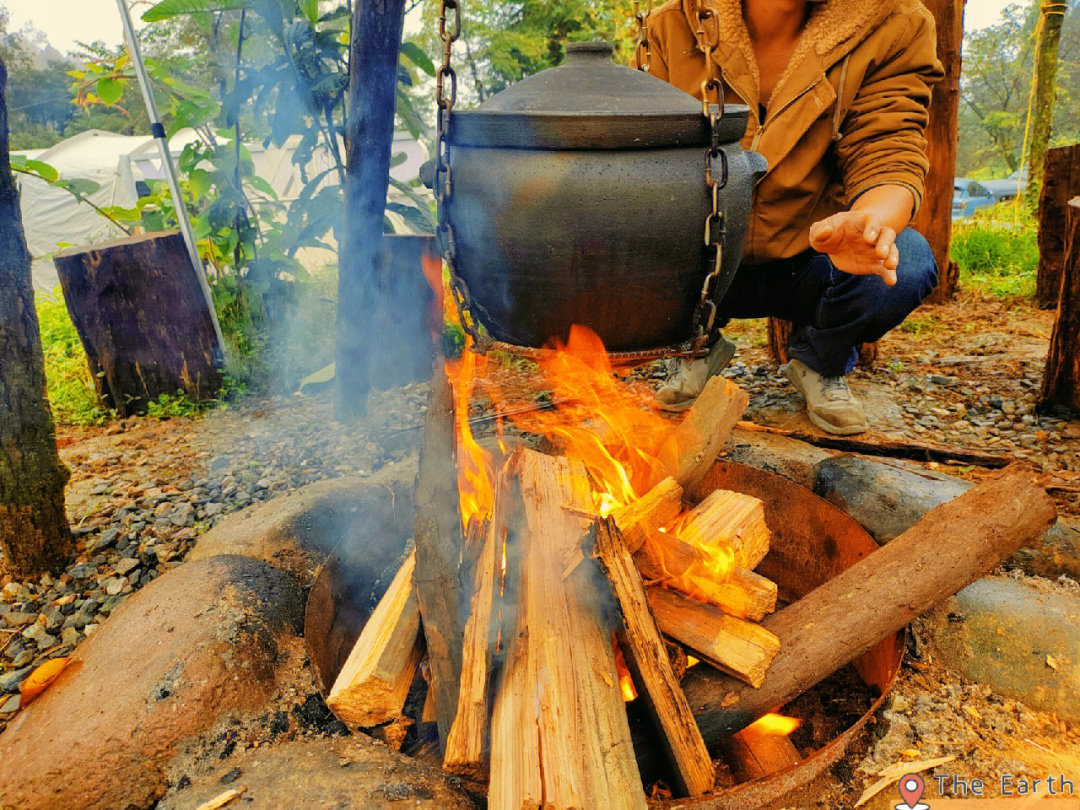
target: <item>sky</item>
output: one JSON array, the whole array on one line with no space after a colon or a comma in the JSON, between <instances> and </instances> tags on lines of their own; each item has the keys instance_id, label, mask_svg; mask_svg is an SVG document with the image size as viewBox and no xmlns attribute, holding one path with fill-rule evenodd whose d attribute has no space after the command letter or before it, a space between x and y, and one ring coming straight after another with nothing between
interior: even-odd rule
<instances>
[{"instance_id":1,"label":"sky","mask_svg":"<svg viewBox=\"0 0 1080 810\"><path fill-rule=\"evenodd\" d=\"M0 6L10 13L10 30L18 30L28 23L45 33L53 47L64 53L74 48L77 41L103 41L109 45L118 45L122 40L122 30L116 0L0 0ZM965 21L969 30L984 27L997 21L1002 10L1011 0L968 0ZM132 5L132 17L137 21L143 11L153 3L148 0L140 0Z\"/></svg>"}]
</instances>

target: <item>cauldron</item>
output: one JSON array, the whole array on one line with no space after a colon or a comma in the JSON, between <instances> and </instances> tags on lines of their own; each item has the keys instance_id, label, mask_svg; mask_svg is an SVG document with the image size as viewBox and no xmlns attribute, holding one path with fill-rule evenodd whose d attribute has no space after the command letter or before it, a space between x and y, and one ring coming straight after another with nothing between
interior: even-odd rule
<instances>
[{"instance_id":1,"label":"cauldron","mask_svg":"<svg viewBox=\"0 0 1080 810\"><path fill-rule=\"evenodd\" d=\"M712 199L705 181L706 160L711 160L716 177L727 176L719 197L723 221L723 259L719 279L711 286L714 301L724 294L740 262L754 182L765 172L765 159L738 146L747 126L748 108L726 104L717 128L719 148L713 158L706 157L713 132L698 100L658 78L614 63L609 42L569 43L565 62L513 85L469 111L453 111L448 124L452 192L445 202L456 245L455 271L468 287L472 313L497 340L523 347L542 347L554 338L565 339L572 324L586 325L598 334L610 352L636 352L687 344L691 339L703 283L715 260L703 237Z\"/></svg>"}]
</instances>

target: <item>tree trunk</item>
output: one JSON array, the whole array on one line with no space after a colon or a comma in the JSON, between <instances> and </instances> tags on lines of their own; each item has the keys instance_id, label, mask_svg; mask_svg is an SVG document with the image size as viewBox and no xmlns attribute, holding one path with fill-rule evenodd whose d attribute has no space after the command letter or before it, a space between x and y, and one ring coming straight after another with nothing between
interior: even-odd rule
<instances>
[{"instance_id":1,"label":"tree trunk","mask_svg":"<svg viewBox=\"0 0 1080 810\"><path fill-rule=\"evenodd\" d=\"M41 338L33 298L30 259L22 227L18 195L10 168L6 98L6 67L0 59L0 544L10 573L24 578L63 568L75 549L65 514L64 487L69 474L57 455L53 420L47 398Z\"/></svg>"},{"instance_id":2,"label":"tree trunk","mask_svg":"<svg viewBox=\"0 0 1080 810\"><path fill-rule=\"evenodd\" d=\"M373 314L386 306L385 295L374 281L382 239L394 124L398 61L403 26L404 0L367 0L353 5L346 143L345 231L340 253L338 289L335 416L340 420L363 413L371 381L365 358L365 344L373 339L368 324Z\"/></svg>"},{"instance_id":3,"label":"tree trunk","mask_svg":"<svg viewBox=\"0 0 1080 810\"><path fill-rule=\"evenodd\" d=\"M1062 269L1064 265L1068 200L1080 192L1080 144L1047 150L1044 165L1043 182L1040 195L1038 213L1038 232L1039 260L1036 293L1036 301L1040 307L1053 308L1057 306L1061 285Z\"/></svg>"},{"instance_id":4,"label":"tree trunk","mask_svg":"<svg viewBox=\"0 0 1080 810\"><path fill-rule=\"evenodd\" d=\"M1025 195L1030 204L1034 205L1039 199L1039 187L1043 177L1043 167L1049 141L1056 93L1055 82L1057 71L1058 53L1062 27L1067 9L1066 0L1041 0L1040 16L1037 36L1035 60L1036 66L1034 93L1031 108L1031 125L1028 164L1028 179Z\"/></svg>"},{"instance_id":5,"label":"tree trunk","mask_svg":"<svg viewBox=\"0 0 1080 810\"><path fill-rule=\"evenodd\" d=\"M922 0L934 16L937 28L937 52L945 70L945 78L935 87L929 111L929 124L926 135L930 171L926 180L922 206L911 226L927 237L940 272L939 283L929 300L934 303L941 303L954 297L958 289L958 269L949 257L954 176L957 156L958 118L960 92L961 54L965 0Z\"/></svg>"},{"instance_id":6,"label":"tree trunk","mask_svg":"<svg viewBox=\"0 0 1080 810\"><path fill-rule=\"evenodd\" d=\"M1080 196L1069 202L1068 231L1057 315L1050 346L1040 399L1044 402L1064 405L1080 413Z\"/></svg>"}]
</instances>

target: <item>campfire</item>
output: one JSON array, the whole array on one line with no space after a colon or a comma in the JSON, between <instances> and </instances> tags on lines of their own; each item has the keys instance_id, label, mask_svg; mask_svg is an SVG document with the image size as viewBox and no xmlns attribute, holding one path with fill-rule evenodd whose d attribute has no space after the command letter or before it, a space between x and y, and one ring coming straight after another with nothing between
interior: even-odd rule
<instances>
[{"instance_id":1,"label":"campfire","mask_svg":"<svg viewBox=\"0 0 1080 810\"><path fill-rule=\"evenodd\" d=\"M828 550L817 590L777 613L778 596L799 597L780 559L764 566L772 538L763 501L734 487L703 485L749 397L724 377L713 377L686 416L674 419L654 411L634 383L621 378L595 334L576 326L565 343L537 355L542 389L552 392L549 404L536 405L535 394L492 369L493 358L467 351L436 377L417 489L416 545L369 619L330 691L328 705L353 729L397 722L418 671L429 681L424 718L437 721L443 767L486 789L490 808L644 808L646 799L639 766L643 743L632 735L627 705L651 719L650 748L663 752L665 779L674 795L701 796L714 788L717 771L709 752L722 745L749 779L799 762L788 736L797 722L771 713L894 632L943 596L954 592L1022 543L1046 511L1026 470L1006 474L995 491L921 524L877 553ZM482 394L499 414L496 442L486 447L471 434L470 403ZM1005 538L983 502L1002 502L1007 491L1025 516ZM896 565L921 565L926 575L909 594L898 594ZM940 541L941 522L959 518L971 524L973 540ZM898 664L898 644L889 641L893 663Z\"/></svg>"}]
</instances>

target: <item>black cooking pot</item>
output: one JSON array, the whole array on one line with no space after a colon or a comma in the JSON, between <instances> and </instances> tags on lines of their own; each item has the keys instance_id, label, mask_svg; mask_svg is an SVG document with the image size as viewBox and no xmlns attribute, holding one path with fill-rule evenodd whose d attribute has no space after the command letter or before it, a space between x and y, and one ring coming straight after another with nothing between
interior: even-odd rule
<instances>
[{"instance_id":1,"label":"black cooking pot","mask_svg":"<svg viewBox=\"0 0 1080 810\"><path fill-rule=\"evenodd\" d=\"M705 222L711 206L704 170L711 132L699 100L646 73L612 63L612 45L596 42L568 44L565 63L519 82L469 111L453 112L449 126L452 194L445 203L457 246L456 271L469 287L474 314L495 338L515 345L537 347L566 336L572 324L584 324L598 333L610 351L643 351L681 344L693 339L693 319L713 257L704 242ZM720 202L724 218L723 264L712 298L719 300L737 269L750 212L752 186L765 171L765 159L738 146L749 117L746 106L726 105L719 126L720 155L712 159L715 176L727 175Z\"/></svg>"}]
</instances>

